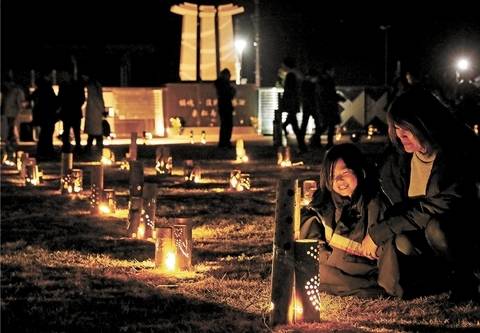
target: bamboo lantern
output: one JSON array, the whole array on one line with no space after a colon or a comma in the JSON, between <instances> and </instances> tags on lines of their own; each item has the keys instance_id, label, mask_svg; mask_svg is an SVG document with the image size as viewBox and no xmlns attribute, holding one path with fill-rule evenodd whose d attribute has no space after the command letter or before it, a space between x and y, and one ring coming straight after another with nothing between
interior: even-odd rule
<instances>
[{"instance_id":1,"label":"bamboo lantern","mask_svg":"<svg viewBox=\"0 0 480 333\"><path fill-rule=\"evenodd\" d=\"M76 193L80 193L83 189L83 171L80 169L70 169L68 172L67 177L66 175L64 186L66 186L66 190L68 194Z\"/></svg>"},{"instance_id":2,"label":"bamboo lantern","mask_svg":"<svg viewBox=\"0 0 480 333\"><path fill-rule=\"evenodd\" d=\"M68 182L70 179L69 174L73 167L73 153L66 153L62 152L61 157L61 165L60 186L60 190L62 194L68 194Z\"/></svg>"},{"instance_id":3,"label":"bamboo lantern","mask_svg":"<svg viewBox=\"0 0 480 333\"><path fill-rule=\"evenodd\" d=\"M100 209L101 213L105 214L109 214L117 212L116 211L116 195L114 189L104 189L100 206Z\"/></svg>"},{"instance_id":4,"label":"bamboo lantern","mask_svg":"<svg viewBox=\"0 0 480 333\"><path fill-rule=\"evenodd\" d=\"M237 169L234 169L230 174L230 178L229 183L230 181L230 187L238 191L241 191L250 189L250 178L249 174L243 173L241 173L241 171Z\"/></svg>"},{"instance_id":5,"label":"bamboo lantern","mask_svg":"<svg viewBox=\"0 0 480 333\"><path fill-rule=\"evenodd\" d=\"M156 159L155 166L156 174L159 175L170 175L172 174L173 164L173 160L171 156L170 155L170 149L166 147L158 147L156 150Z\"/></svg>"},{"instance_id":6,"label":"bamboo lantern","mask_svg":"<svg viewBox=\"0 0 480 333\"><path fill-rule=\"evenodd\" d=\"M17 155L17 170L19 171L20 177L24 178L26 173L26 171L25 171L28 158L29 158L29 154L25 152L19 151Z\"/></svg>"},{"instance_id":7,"label":"bamboo lantern","mask_svg":"<svg viewBox=\"0 0 480 333\"><path fill-rule=\"evenodd\" d=\"M127 232L129 236L133 238L137 238L138 231L140 224L141 214L143 205L143 201L142 197L130 197L129 206L129 211L127 221Z\"/></svg>"},{"instance_id":8,"label":"bamboo lantern","mask_svg":"<svg viewBox=\"0 0 480 333\"><path fill-rule=\"evenodd\" d=\"M139 227L137 234L137 238L142 239L146 239L153 238L155 223L156 204L157 184L155 183L145 183L143 193L143 204Z\"/></svg>"},{"instance_id":9,"label":"bamboo lantern","mask_svg":"<svg viewBox=\"0 0 480 333\"><path fill-rule=\"evenodd\" d=\"M163 226L155 228L155 267L160 269L163 271L168 271L172 272L175 271L177 265L176 260L176 256L175 249L173 241L173 228L169 226Z\"/></svg>"},{"instance_id":10,"label":"bamboo lantern","mask_svg":"<svg viewBox=\"0 0 480 333\"><path fill-rule=\"evenodd\" d=\"M203 130L201 133L201 142L202 144L206 144L207 143L206 136L206 132Z\"/></svg>"},{"instance_id":11,"label":"bamboo lantern","mask_svg":"<svg viewBox=\"0 0 480 333\"><path fill-rule=\"evenodd\" d=\"M294 245L295 235L299 227L299 218L298 192L298 181L293 179L280 179L277 185L275 217L275 225L273 249L272 275L271 282L271 299L270 322L272 327L279 324L287 324L293 322L293 309L292 305L294 280Z\"/></svg>"},{"instance_id":12,"label":"bamboo lantern","mask_svg":"<svg viewBox=\"0 0 480 333\"><path fill-rule=\"evenodd\" d=\"M314 180L306 180L303 182L302 191L303 196L302 199L302 205L308 205L311 201L315 192L317 189L317 182Z\"/></svg>"},{"instance_id":13,"label":"bamboo lantern","mask_svg":"<svg viewBox=\"0 0 480 333\"><path fill-rule=\"evenodd\" d=\"M103 148L102 151L102 156L100 161L104 166L113 165L115 162L115 155L111 149L109 148Z\"/></svg>"},{"instance_id":14,"label":"bamboo lantern","mask_svg":"<svg viewBox=\"0 0 480 333\"><path fill-rule=\"evenodd\" d=\"M129 189L130 197L136 196L141 198L143 189L144 178L143 161L130 160L129 162L130 176L129 181L130 187Z\"/></svg>"},{"instance_id":15,"label":"bamboo lantern","mask_svg":"<svg viewBox=\"0 0 480 333\"><path fill-rule=\"evenodd\" d=\"M281 165L283 161L283 147L281 146L277 148L277 165Z\"/></svg>"},{"instance_id":16,"label":"bamboo lantern","mask_svg":"<svg viewBox=\"0 0 480 333\"><path fill-rule=\"evenodd\" d=\"M236 143L236 162L240 163L247 162L248 160L248 156L246 155L246 151L244 147L244 143L243 139L239 139Z\"/></svg>"},{"instance_id":17,"label":"bamboo lantern","mask_svg":"<svg viewBox=\"0 0 480 333\"><path fill-rule=\"evenodd\" d=\"M31 158L31 157L27 159L25 167L25 185L31 186L35 186L40 184L42 180L42 173L39 169L37 164L36 163L36 158Z\"/></svg>"},{"instance_id":18,"label":"bamboo lantern","mask_svg":"<svg viewBox=\"0 0 480 333\"><path fill-rule=\"evenodd\" d=\"M193 160L185 160L184 165L184 178L186 182L199 182L201 179L201 169L194 164Z\"/></svg>"},{"instance_id":19,"label":"bamboo lantern","mask_svg":"<svg viewBox=\"0 0 480 333\"><path fill-rule=\"evenodd\" d=\"M190 270L192 262L192 224L191 219L185 218L175 218L173 221L173 238L174 244L176 251L176 256L177 268L180 270Z\"/></svg>"},{"instance_id":20,"label":"bamboo lantern","mask_svg":"<svg viewBox=\"0 0 480 333\"><path fill-rule=\"evenodd\" d=\"M130 160L137 160L137 150L138 152L137 143L137 136L138 136L136 132L131 132L131 140L129 148L129 155L128 155Z\"/></svg>"},{"instance_id":21,"label":"bamboo lantern","mask_svg":"<svg viewBox=\"0 0 480 333\"><path fill-rule=\"evenodd\" d=\"M100 204L102 199L104 183L104 172L102 164L97 164L92 166L91 173L91 184L90 205L90 209L92 214L100 214Z\"/></svg>"},{"instance_id":22,"label":"bamboo lantern","mask_svg":"<svg viewBox=\"0 0 480 333\"><path fill-rule=\"evenodd\" d=\"M295 240L295 272L294 313L294 319L295 323L310 322L320 322L320 304L319 285L320 287L319 273L318 240L309 239Z\"/></svg>"}]
</instances>

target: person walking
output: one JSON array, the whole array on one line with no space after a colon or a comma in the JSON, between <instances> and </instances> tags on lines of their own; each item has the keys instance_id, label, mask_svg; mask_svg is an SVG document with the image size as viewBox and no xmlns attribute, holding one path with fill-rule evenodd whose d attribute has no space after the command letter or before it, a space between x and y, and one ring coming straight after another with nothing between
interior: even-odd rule
<instances>
[{"instance_id":1,"label":"person walking","mask_svg":"<svg viewBox=\"0 0 480 333\"><path fill-rule=\"evenodd\" d=\"M346 100L345 98L336 92L335 75L335 68L330 64L325 64L319 80L319 94L318 105L321 116L324 123L321 132L322 133L327 129L327 149L332 146L336 127L341 121L339 107L338 103Z\"/></svg>"},{"instance_id":2,"label":"person walking","mask_svg":"<svg viewBox=\"0 0 480 333\"><path fill-rule=\"evenodd\" d=\"M218 111L220 119L220 129L218 147L221 148L232 148L231 139L233 127L233 110L234 110L232 101L236 93L234 86L230 83L231 72L226 68L221 71L219 76L214 83L216 89L218 104Z\"/></svg>"},{"instance_id":3,"label":"person walking","mask_svg":"<svg viewBox=\"0 0 480 333\"><path fill-rule=\"evenodd\" d=\"M304 142L308 123L311 116L314 119L315 131L310 140L310 147L315 148L319 148L322 146L320 141L321 137L322 122L318 108L317 93L318 72L314 69L310 69L302 83L301 88L302 114L302 120L300 130Z\"/></svg>"}]
</instances>

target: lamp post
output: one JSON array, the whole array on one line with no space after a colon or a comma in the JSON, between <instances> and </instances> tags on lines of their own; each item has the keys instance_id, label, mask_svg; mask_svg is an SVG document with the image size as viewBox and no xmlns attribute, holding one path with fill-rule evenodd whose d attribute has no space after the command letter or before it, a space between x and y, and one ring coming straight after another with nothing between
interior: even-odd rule
<instances>
[{"instance_id":1,"label":"lamp post","mask_svg":"<svg viewBox=\"0 0 480 333\"><path fill-rule=\"evenodd\" d=\"M382 25L381 24L380 29L384 31L384 83L386 87L388 84L388 31L391 27L391 25Z\"/></svg>"},{"instance_id":2,"label":"lamp post","mask_svg":"<svg viewBox=\"0 0 480 333\"><path fill-rule=\"evenodd\" d=\"M246 41L243 39L236 39L235 42L235 48L237 52L236 63L236 84L240 84L241 82L241 70L242 62L243 52L246 46Z\"/></svg>"},{"instance_id":3,"label":"lamp post","mask_svg":"<svg viewBox=\"0 0 480 333\"><path fill-rule=\"evenodd\" d=\"M456 78L457 82L459 82L463 79L462 74L463 73L467 72L470 68L470 61L466 58L461 58L457 60L456 65Z\"/></svg>"}]
</instances>

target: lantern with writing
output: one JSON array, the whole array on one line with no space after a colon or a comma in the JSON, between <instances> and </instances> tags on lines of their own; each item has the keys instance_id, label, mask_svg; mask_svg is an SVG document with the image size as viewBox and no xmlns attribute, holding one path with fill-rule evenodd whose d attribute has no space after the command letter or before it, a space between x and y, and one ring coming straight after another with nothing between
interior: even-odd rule
<instances>
[{"instance_id":1,"label":"lantern with writing","mask_svg":"<svg viewBox=\"0 0 480 333\"><path fill-rule=\"evenodd\" d=\"M103 192L99 209L102 214L106 214L115 213L116 209L116 197L114 189L104 189Z\"/></svg>"},{"instance_id":2,"label":"lantern with writing","mask_svg":"<svg viewBox=\"0 0 480 333\"><path fill-rule=\"evenodd\" d=\"M319 252L318 248L319 244L318 240L308 239L295 240L294 258L295 256L295 279L294 302L293 307L294 311L294 320L296 323L307 322L320 322L320 301L319 288L320 284L319 273Z\"/></svg>"},{"instance_id":3,"label":"lantern with writing","mask_svg":"<svg viewBox=\"0 0 480 333\"><path fill-rule=\"evenodd\" d=\"M237 169L234 169L230 174L230 180L229 178L230 187L238 191L241 191L250 189L251 185L250 184L250 178L249 174L241 173L241 171Z\"/></svg>"},{"instance_id":4,"label":"lantern with writing","mask_svg":"<svg viewBox=\"0 0 480 333\"><path fill-rule=\"evenodd\" d=\"M200 182L201 178L201 169L197 166L194 164L193 160L185 160L184 165L184 178L186 182Z\"/></svg>"},{"instance_id":5,"label":"lantern with writing","mask_svg":"<svg viewBox=\"0 0 480 333\"><path fill-rule=\"evenodd\" d=\"M155 266L163 270L172 272L178 270L182 271L191 269L192 249L192 227L191 220L186 218L175 218L169 221L168 224L155 228L155 237L156 241L155 254Z\"/></svg>"},{"instance_id":6,"label":"lantern with writing","mask_svg":"<svg viewBox=\"0 0 480 333\"><path fill-rule=\"evenodd\" d=\"M169 148L165 147L158 147L156 151L156 155L155 170L157 175L171 175L172 173L173 165L173 161Z\"/></svg>"},{"instance_id":7,"label":"lantern with writing","mask_svg":"<svg viewBox=\"0 0 480 333\"><path fill-rule=\"evenodd\" d=\"M315 192L317 189L317 182L314 180L306 180L303 182L302 193L303 194L301 204L304 205L308 205L311 201Z\"/></svg>"}]
</instances>

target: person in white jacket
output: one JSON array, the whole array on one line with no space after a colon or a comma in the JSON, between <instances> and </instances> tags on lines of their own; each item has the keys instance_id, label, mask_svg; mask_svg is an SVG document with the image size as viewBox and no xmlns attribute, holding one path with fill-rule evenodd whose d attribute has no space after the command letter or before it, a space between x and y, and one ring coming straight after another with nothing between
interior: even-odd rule
<instances>
[{"instance_id":1,"label":"person in white jacket","mask_svg":"<svg viewBox=\"0 0 480 333\"><path fill-rule=\"evenodd\" d=\"M9 77L4 85L4 94L2 94L3 99L2 104L3 109L7 122L8 129L6 141L7 145L7 149L11 149L15 150L15 148L18 142L18 128L17 119L19 114L24 107L26 99L25 93L21 86L15 82L13 78Z\"/></svg>"},{"instance_id":2,"label":"person in white jacket","mask_svg":"<svg viewBox=\"0 0 480 333\"><path fill-rule=\"evenodd\" d=\"M87 96L84 132L88 134L87 143L84 150L87 152L91 151L94 138L96 141L96 145L100 151L103 147L103 139L102 122L105 111L105 105L103 97L103 90L101 85L95 78L84 75L83 77L86 82Z\"/></svg>"}]
</instances>

